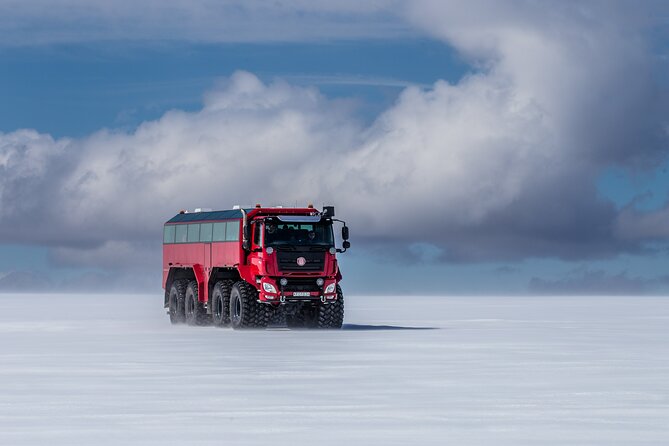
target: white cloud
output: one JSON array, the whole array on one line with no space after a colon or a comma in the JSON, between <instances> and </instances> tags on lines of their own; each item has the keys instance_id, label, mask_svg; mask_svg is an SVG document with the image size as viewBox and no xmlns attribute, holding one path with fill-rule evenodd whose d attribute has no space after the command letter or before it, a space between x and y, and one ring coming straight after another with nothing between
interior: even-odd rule
<instances>
[{"instance_id":1,"label":"white cloud","mask_svg":"<svg viewBox=\"0 0 669 446\"><path fill-rule=\"evenodd\" d=\"M0 135L0 195L3 205L0 234L3 240L39 241L61 246L61 257L72 263L72 247L91 249L102 257L106 245L122 253L133 243L160 237L160 224L178 209L202 206L225 207L238 203L336 203L339 215L349 218L356 238L392 246L396 251L416 256L410 246L422 246L444 258L466 260L558 256L566 258L608 255L637 248L641 238L618 237L616 209L598 198L594 180L604 167L612 165L646 167L665 156L666 97L652 78L653 59L645 43L641 17L624 5L614 8L609 3L561 4L548 9L529 2L480 2L470 3L421 1L408 4L407 17L416 26L447 42L484 68L453 85L440 80L430 88L410 87L367 129L352 118L344 102L330 101L314 89L296 87L280 81L267 86L250 73L239 72L205 95L203 108L196 112L170 111L158 120L144 123L134 132L101 131L81 140L55 140L30 130ZM32 200L21 206L13 193L19 191ZM30 223L27 215L37 216L48 229ZM94 264L96 256L80 256Z\"/></svg>"},{"instance_id":2,"label":"white cloud","mask_svg":"<svg viewBox=\"0 0 669 446\"><path fill-rule=\"evenodd\" d=\"M2 205L0 234L5 241L43 241L54 245L97 246L110 240L145 240L160 233L160 223L181 209L199 206L231 206L236 203L307 201L314 196L310 185L301 181L304 172L311 168L328 173L333 167L324 161L335 151L344 151L354 146L360 130L356 123L348 118L346 103L326 100L315 89L293 87L281 82L266 86L250 73L240 72L205 96L205 106L198 112L169 111L157 121L147 122L131 133L103 130L81 140L54 140L47 135L22 130L0 136L0 160L6 160L1 164L0 193ZM31 198L28 204L18 200L17 194Z\"/></svg>"}]
</instances>

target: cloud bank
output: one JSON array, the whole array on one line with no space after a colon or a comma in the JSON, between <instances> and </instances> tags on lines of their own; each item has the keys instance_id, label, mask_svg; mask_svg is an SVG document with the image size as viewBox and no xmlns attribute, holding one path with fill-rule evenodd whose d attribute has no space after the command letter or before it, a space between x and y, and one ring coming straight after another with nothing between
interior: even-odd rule
<instances>
[{"instance_id":1,"label":"cloud bank","mask_svg":"<svg viewBox=\"0 0 669 446\"><path fill-rule=\"evenodd\" d=\"M208 207L224 208L236 204L334 203L351 224L355 240L370 247L389 246L408 258L422 258L426 249L431 260L458 261L512 260L533 257L585 258L610 256L642 249L646 241L658 238L658 231L647 227L663 216L636 216L631 210L621 212L597 195L596 178L607 166L648 169L667 157L667 97L654 78L655 59L647 44L649 10L602 2L552 4L550 8L531 2L455 2L419 1L403 4L395 12L414 29L444 41L470 60L476 69L455 84L439 81L429 88L410 87L368 127L355 120L347 102L330 100L312 88L297 87L281 81L265 84L251 73L238 72L205 94L202 109L193 113L175 110L130 132L102 130L82 139L54 139L33 129L0 134L0 242L34 243L52 246L52 258L59 263L102 267L151 263L137 252L158 252L162 222L181 208ZM348 4L347 15L384 14L383 2L363 12ZM340 14L321 6L320 15Z\"/></svg>"},{"instance_id":2,"label":"cloud bank","mask_svg":"<svg viewBox=\"0 0 669 446\"><path fill-rule=\"evenodd\" d=\"M651 293L655 293L669 282L669 276L662 276L655 278L632 277L626 271L616 274L609 274L604 271L580 268L570 272L560 279L550 280L534 277L529 281L529 291L536 294L553 295L623 295L636 296Z\"/></svg>"}]
</instances>

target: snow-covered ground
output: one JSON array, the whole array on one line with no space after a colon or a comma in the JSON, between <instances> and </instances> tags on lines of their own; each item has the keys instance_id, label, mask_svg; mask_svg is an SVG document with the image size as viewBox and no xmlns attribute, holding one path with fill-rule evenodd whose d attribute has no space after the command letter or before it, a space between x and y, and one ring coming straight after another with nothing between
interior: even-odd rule
<instances>
[{"instance_id":1,"label":"snow-covered ground","mask_svg":"<svg viewBox=\"0 0 669 446\"><path fill-rule=\"evenodd\" d=\"M328 332L275 330L238 332L227 329L171 327L161 307L162 295L4 295L0 295L0 445L223 445L418 445L606 445L669 444L669 298L647 297L520 298L516 297L348 297L345 330Z\"/></svg>"}]
</instances>

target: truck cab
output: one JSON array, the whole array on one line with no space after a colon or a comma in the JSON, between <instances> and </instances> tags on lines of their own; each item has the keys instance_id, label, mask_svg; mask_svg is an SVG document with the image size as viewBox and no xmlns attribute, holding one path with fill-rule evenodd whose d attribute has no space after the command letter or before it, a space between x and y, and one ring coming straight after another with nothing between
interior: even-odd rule
<instances>
[{"instance_id":1,"label":"truck cab","mask_svg":"<svg viewBox=\"0 0 669 446\"><path fill-rule=\"evenodd\" d=\"M293 302L318 298L323 302L336 299L336 283L342 279L338 266L332 220L319 216L276 215L258 218L251 223L252 240L248 261L259 284L259 299L268 302Z\"/></svg>"}]
</instances>

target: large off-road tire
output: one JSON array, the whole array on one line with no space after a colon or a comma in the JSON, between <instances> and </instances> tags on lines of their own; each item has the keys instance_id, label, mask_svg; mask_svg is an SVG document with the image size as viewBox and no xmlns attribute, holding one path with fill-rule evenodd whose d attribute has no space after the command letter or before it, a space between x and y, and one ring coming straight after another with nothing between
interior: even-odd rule
<instances>
[{"instance_id":1,"label":"large off-road tire","mask_svg":"<svg viewBox=\"0 0 669 446\"><path fill-rule=\"evenodd\" d=\"M222 281L218 281L215 285L212 293L211 304L211 312L213 324L214 326L223 327L230 324L230 294L234 282L230 280L224 280Z\"/></svg>"},{"instance_id":2,"label":"large off-road tire","mask_svg":"<svg viewBox=\"0 0 669 446\"><path fill-rule=\"evenodd\" d=\"M258 294L256 289L245 281L238 281L233 285L230 295L230 311L231 325L233 329L258 328L263 328L267 326L270 314L270 312L267 304L257 302Z\"/></svg>"},{"instance_id":3,"label":"large off-road tire","mask_svg":"<svg viewBox=\"0 0 669 446\"><path fill-rule=\"evenodd\" d=\"M319 307L317 324L318 328L331 329L339 329L342 327L344 316L344 296L341 287L337 284L337 300L326 304L321 304Z\"/></svg>"},{"instance_id":4,"label":"large off-road tire","mask_svg":"<svg viewBox=\"0 0 669 446\"><path fill-rule=\"evenodd\" d=\"M172 284L169 291L168 303L170 322L173 324L181 323L185 321L185 314L184 310L185 294L187 284L187 280L175 280Z\"/></svg>"},{"instance_id":5,"label":"large off-road tire","mask_svg":"<svg viewBox=\"0 0 669 446\"><path fill-rule=\"evenodd\" d=\"M192 279L187 286L185 296L185 320L188 325L206 325L209 319L203 304L199 302L198 295L198 282Z\"/></svg>"}]
</instances>

